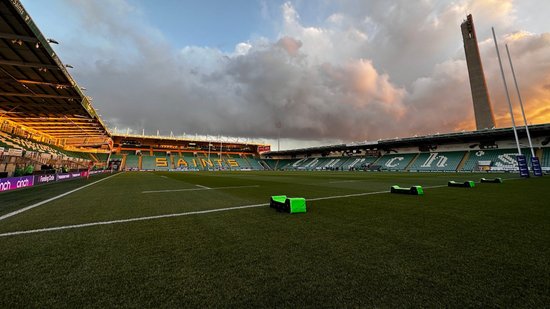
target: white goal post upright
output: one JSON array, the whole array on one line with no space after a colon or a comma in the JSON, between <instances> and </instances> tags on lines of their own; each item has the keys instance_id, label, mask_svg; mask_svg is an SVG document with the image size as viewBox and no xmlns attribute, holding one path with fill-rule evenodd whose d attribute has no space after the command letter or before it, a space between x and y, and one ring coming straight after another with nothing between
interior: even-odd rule
<instances>
[{"instance_id":1,"label":"white goal post upright","mask_svg":"<svg viewBox=\"0 0 550 309\"><path fill-rule=\"evenodd\" d=\"M506 50L510 65L514 82L521 109L522 114L528 139L529 145L531 152L532 156L535 157L535 153L533 147L527 122L524 110L523 103L519 88L516 77L515 72L511 58L508 46L509 45L505 44Z\"/></svg>"},{"instance_id":2,"label":"white goal post upright","mask_svg":"<svg viewBox=\"0 0 550 309\"><path fill-rule=\"evenodd\" d=\"M507 100L509 107L510 116L511 116L513 130L516 142L518 153L518 155L521 155L521 151L520 147L519 140L515 123L515 120L511 101L504 72L500 55L499 51L498 44L495 32L494 27L492 27L492 32L498 59L501 73L504 86Z\"/></svg>"}]
</instances>

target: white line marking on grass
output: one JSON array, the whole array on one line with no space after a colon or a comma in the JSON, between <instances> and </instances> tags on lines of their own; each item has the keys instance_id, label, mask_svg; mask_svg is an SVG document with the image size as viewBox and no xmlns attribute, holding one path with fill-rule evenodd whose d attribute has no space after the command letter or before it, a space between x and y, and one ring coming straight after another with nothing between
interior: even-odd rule
<instances>
[{"instance_id":1,"label":"white line marking on grass","mask_svg":"<svg viewBox=\"0 0 550 309\"><path fill-rule=\"evenodd\" d=\"M384 191L367 192L352 194L345 195L331 196L323 197L306 199L306 201L315 201L326 200L344 198L355 197L380 194L386 193L390 193L389 189ZM422 187L425 189L445 187L449 186L447 185L437 185L439 186L434 186Z\"/></svg>"},{"instance_id":2,"label":"white line marking on grass","mask_svg":"<svg viewBox=\"0 0 550 309\"><path fill-rule=\"evenodd\" d=\"M166 176L159 176L162 178L169 178Z\"/></svg>"},{"instance_id":3,"label":"white line marking on grass","mask_svg":"<svg viewBox=\"0 0 550 309\"><path fill-rule=\"evenodd\" d=\"M23 208L20 209L10 213L4 215L0 217L0 221L31 209L45 204L71 194L80 190L98 183L118 175L124 173L122 172L123 173L118 173L107 177L77 188L59 195Z\"/></svg>"},{"instance_id":4,"label":"white line marking on grass","mask_svg":"<svg viewBox=\"0 0 550 309\"><path fill-rule=\"evenodd\" d=\"M160 190L146 191L142 191L143 194L156 193L178 192L191 191L215 190L231 189L246 188L250 188L259 187L259 185L251 185L247 186L235 186L219 187L213 188L205 187L201 186L201 188L196 188L180 189Z\"/></svg>"},{"instance_id":5,"label":"white line marking on grass","mask_svg":"<svg viewBox=\"0 0 550 309\"><path fill-rule=\"evenodd\" d=\"M102 225L107 225L140 221L142 221L158 219L175 217L220 212L242 209L251 208L268 206L270 203L265 203L263 204L258 204L239 206L215 209L180 213L152 216L124 219L108 221L104 221L80 224L70 225L55 227L13 232L4 233L0 234L0 237L14 236L17 235L37 233L79 228Z\"/></svg>"},{"instance_id":6,"label":"white line marking on grass","mask_svg":"<svg viewBox=\"0 0 550 309\"><path fill-rule=\"evenodd\" d=\"M256 204L230 207L215 209L171 214L124 219L108 221L104 221L80 224L62 226L29 230L1 233L0 237L4 237L45 232L55 231L69 229L73 229L93 226L117 224L131 222L152 220L166 218L212 213L251 208L263 207L269 205L269 203L262 204ZM354 197L390 193L390 191L377 191L375 192L367 192L352 194L305 199L308 201L315 201ZM435 186L422 187L426 189L446 187L449 185L439 185ZM520 178L509 178L509 180L518 179Z\"/></svg>"},{"instance_id":7,"label":"white line marking on grass","mask_svg":"<svg viewBox=\"0 0 550 309\"><path fill-rule=\"evenodd\" d=\"M331 184L336 183L348 183L355 182L359 182L362 180L343 180L339 181L335 181L327 182Z\"/></svg>"},{"instance_id":8,"label":"white line marking on grass","mask_svg":"<svg viewBox=\"0 0 550 309\"><path fill-rule=\"evenodd\" d=\"M197 184L196 186L200 188L207 189L211 189L211 188L206 186L200 185Z\"/></svg>"}]
</instances>

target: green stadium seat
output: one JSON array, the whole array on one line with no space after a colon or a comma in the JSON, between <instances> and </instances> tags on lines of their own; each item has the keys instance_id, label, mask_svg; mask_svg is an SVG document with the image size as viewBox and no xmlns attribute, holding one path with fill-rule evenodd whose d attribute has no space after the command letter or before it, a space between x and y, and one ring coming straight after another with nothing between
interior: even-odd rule
<instances>
[{"instance_id":1,"label":"green stadium seat","mask_svg":"<svg viewBox=\"0 0 550 309\"><path fill-rule=\"evenodd\" d=\"M126 156L124 168L127 169L139 169L139 156L138 156L134 154L127 154Z\"/></svg>"},{"instance_id":2,"label":"green stadium seat","mask_svg":"<svg viewBox=\"0 0 550 309\"><path fill-rule=\"evenodd\" d=\"M297 159L279 159L277 165L277 170L285 170L290 169L290 166L297 161L299 160Z\"/></svg>"},{"instance_id":3,"label":"green stadium seat","mask_svg":"<svg viewBox=\"0 0 550 309\"><path fill-rule=\"evenodd\" d=\"M247 162L252 169L257 170L264 170L264 168L257 159L249 156L246 156L244 157Z\"/></svg>"},{"instance_id":4,"label":"green stadium seat","mask_svg":"<svg viewBox=\"0 0 550 309\"><path fill-rule=\"evenodd\" d=\"M341 165L341 169L345 171L352 169L361 169L366 167L367 166L376 162L378 158L370 156L366 157L360 156L362 157L350 157Z\"/></svg>"},{"instance_id":5,"label":"green stadium seat","mask_svg":"<svg viewBox=\"0 0 550 309\"><path fill-rule=\"evenodd\" d=\"M271 169L272 170L276 170L278 162L278 160L274 159L263 159L263 160Z\"/></svg>"},{"instance_id":6,"label":"green stadium seat","mask_svg":"<svg viewBox=\"0 0 550 309\"><path fill-rule=\"evenodd\" d=\"M410 166L408 170L411 171L422 171L445 172L456 171L466 152L464 151L456 151L452 152L439 152L421 153L414 161Z\"/></svg>"},{"instance_id":7,"label":"green stadium seat","mask_svg":"<svg viewBox=\"0 0 550 309\"><path fill-rule=\"evenodd\" d=\"M467 160L462 169L464 171L478 171L480 161L483 162L490 163L491 168L504 171L509 170L513 170L517 169L517 163L516 159L517 149L493 149L491 150L482 150L470 151L468 160ZM531 153L529 149L522 149L522 153L526 156L527 161L530 162Z\"/></svg>"},{"instance_id":8,"label":"green stadium seat","mask_svg":"<svg viewBox=\"0 0 550 309\"><path fill-rule=\"evenodd\" d=\"M377 162L376 160L376 165L379 165L381 168L381 170L398 171L404 171L410 163L416 156L416 153L409 153L405 154L386 154L381 157Z\"/></svg>"},{"instance_id":9,"label":"green stadium seat","mask_svg":"<svg viewBox=\"0 0 550 309\"><path fill-rule=\"evenodd\" d=\"M154 156L144 155L142 153L141 160L141 170L154 170L155 168L155 158Z\"/></svg>"}]
</instances>

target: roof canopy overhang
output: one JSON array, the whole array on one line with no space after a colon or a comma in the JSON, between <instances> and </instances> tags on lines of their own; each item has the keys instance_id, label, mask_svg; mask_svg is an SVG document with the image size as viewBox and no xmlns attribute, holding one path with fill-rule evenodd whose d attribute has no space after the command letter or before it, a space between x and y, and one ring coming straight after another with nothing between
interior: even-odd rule
<instances>
[{"instance_id":1,"label":"roof canopy overhang","mask_svg":"<svg viewBox=\"0 0 550 309\"><path fill-rule=\"evenodd\" d=\"M88 143L96 144L103 143L107 144L110 139L110 134L92 106L90 98L85 95L69 73L49 44L54 40L47 40L41 33L21 4L18 0L0 0L0 118L7 119L24 127L32 129L59 140L62 144L78 146L84 146Z\"/></svg>"},{"instance_id":2,"label":"roof canopy overhang","mask_svg":"<svg viewBox=\"0 0 550 309\"><path fill-rule=\"evenodd\" d=\"M463 144L491 144L499 141L514 140L513 128L499 128L497 129L492 129L464 132L458 132L420 136L400 138L344 144L305 148L280 151L274 151L263 154L269 156L282 156L307 155L323 153L327 154L331 152L343 152L353 150L375 150L388 151L393 149L410 147L427 148L438 145ZM550 140L550 124L529 125L530 137L544 137ZM526 137L525 127L518 127L517 131L521 138Z\"/></svg>"}]
</instances>

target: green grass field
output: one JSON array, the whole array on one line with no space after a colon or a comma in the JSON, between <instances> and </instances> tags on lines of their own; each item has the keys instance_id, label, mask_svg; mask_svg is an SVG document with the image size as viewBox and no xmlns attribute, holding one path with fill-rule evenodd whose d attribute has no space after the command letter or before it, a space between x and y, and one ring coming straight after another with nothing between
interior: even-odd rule
<instances>
[{"instance_id":1,"label":"green grass field","mask_svg":"<svg viewBox=\"0 0 550 309\"><path fill-rule=\"evenodd\" d=\"M121 173L66 196L0 221L0 307L290 307L547 307L550 301L550 178L517 179L515 175L494 175L506 178L504 184L477 184L473 189L445 187L448 180L479 180L484 174L358 173L346 172L253 172L139 173ZM0 195L0 216L100 179L101 178L47 185ZM265 205L276 194L308 198L308 213L294 215L279 213ZM386 193L393 184L424 186L425 196L398 195ZM27 234L5 234L17 231L33 231ZM74 226L88 223L103 223L84 226Z\"/></svg>"}]
</instances>

